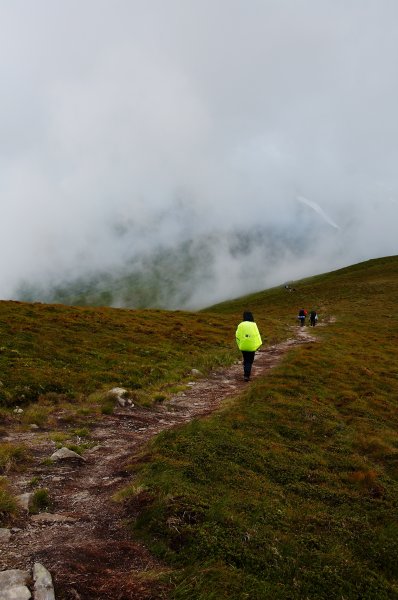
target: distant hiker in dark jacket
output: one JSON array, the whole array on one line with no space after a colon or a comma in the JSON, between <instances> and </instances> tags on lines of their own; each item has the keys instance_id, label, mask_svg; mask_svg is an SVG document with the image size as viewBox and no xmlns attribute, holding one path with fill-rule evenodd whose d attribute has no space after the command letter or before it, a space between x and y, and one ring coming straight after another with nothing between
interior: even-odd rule
<instances>
[{"instance_id":1,"label":"distant hiker in dark jacket","mask_svg":"<svg viewBox=\"0 0 398 600\"><path fill-rule=\"evenodd\" d=\"M311 310L310 315L310 325L314 327L315 327L316 323L318 319L318 316L316 311L315 310Z\"/></svg>"},{"instance_id":2,"label":"distant hiker in dark jacket","mask_svg":"<svg viewBox=\"0 0 398 600\"><path fill-rule=\"evenodd\" d=\"M298 317L299 322L301 327L305 325L305 320L307 315L307 311L303 308L299 310Z\"/></svg>"},{"instance_id":3,"label":"distant hiker in dark jacket","mask_svg":"<svg viewBox=\"0 0 398 600\"><path fill-rule=\"evenodd\" d=\"M239 350L241 350L243 357L244 380L249 382L253 362L254 360L255 352L262 344L262 340L257 325L254 321L254 318L251 312L247 311L243 313L243 321L238 326L236 332L236 340Z\"/></svg>"}]
</instances>

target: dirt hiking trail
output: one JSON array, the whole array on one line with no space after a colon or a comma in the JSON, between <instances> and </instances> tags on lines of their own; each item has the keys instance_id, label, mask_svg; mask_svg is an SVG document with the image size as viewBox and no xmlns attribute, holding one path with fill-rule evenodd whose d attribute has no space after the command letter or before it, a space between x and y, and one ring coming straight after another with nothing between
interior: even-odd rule
<instances>
[{"instance_id":1,"label":"dirt hiking trail","mask_svg":"<svg viewBox=\"0 0 398 600\"><path fill-rule=\"evenodd\" d=\"M15 496L32 491L30 481L35 477L40 479L40 488L47 488L53 503L50 514L29 515L27 510L16 519L8 542L0 542L0 570L19 569L31 571L35 561L43 564L52 575L56 600L146 600L167 598L167 588L155 577L145 577L150 572L156 574L167 572L167 568L154 558L145 547L133 539L126 526L127 515L122 503L117 503L111 499L117 490L127 485L132 476L125 466L139 456L148 441L160 432L214 412L224 400L240 394L250 383L243 382L243 369L241 363L212 372L208 378L197 378L188 384L188 389L178 394L163 404L150 409L140 407L116 408L112 415L103 415L90 423L90 437L97 445L84 453L84 460L43 463L56 449L55 443L45 434L46 430L10 432L2 441L27 445L34 459L24 474L9 474L8 478ZM277 364L292 347L316 341L307 328L292 327L292 338L257 353L253 367L252 379L263 375ZM60 420L60 428L68 429Z\"/></svg>"}]
</instances>

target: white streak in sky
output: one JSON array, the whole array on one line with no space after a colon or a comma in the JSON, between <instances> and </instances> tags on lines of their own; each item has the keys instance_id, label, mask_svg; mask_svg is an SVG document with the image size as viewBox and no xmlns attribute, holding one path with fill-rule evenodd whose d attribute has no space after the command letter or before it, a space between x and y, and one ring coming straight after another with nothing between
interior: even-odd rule
<instances>
[{"instance_id":1,"label":"white streak in sky","mask_svg":"<svg viewBox=\"0 0 398 600\"><path fill-rule=\"evenodd\" d=\"M328 224L337 229L341 229L325 212L318 204L305 198L301 196L297 196L297 200L302 203L305 204L311 208L325 220Z\"/></svg>"}]
</instances>

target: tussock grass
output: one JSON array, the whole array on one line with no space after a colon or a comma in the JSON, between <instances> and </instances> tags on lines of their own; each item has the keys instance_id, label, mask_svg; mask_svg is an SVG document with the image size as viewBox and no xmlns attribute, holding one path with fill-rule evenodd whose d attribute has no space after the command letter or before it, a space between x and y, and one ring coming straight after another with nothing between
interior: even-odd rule
<instances>
[{"instance_id":1,"label":"tussock grass","mask_svg":"<svg viewBox=\"0 0 398 600\"><path fill-rule=\"evenodd\" d=\"M26 447L22 444L15 444L7 442L3 442L0 446L0 475L8 473L15 470L19 469L28 462L29 458L29 453Z\"/></svg>"},{"instance_id":2,"label":"tussock grass","mask_svg":"<svg viewBox=\"0 0 398 600\"><path fill-rule=\"evenodd\" d=\"M37 514L44 511L48 510L52 505L48 489L46 488L43 488L35 490L30 501L29 510L30 514Z\"/></svg>"},{"instance_id":3,"label":"tussock grass","mask_svg":"<svg viewBox=\"0 0 398 600\"><path fill-rule=\"evenodd\" d=\"M7 483L6 478L0 476L0 527L4 526L17 511L18 510L17 503L14 497L11 493L8 487Z\"/></svg>"},{"instance_id":4,"label":"tussock grass","mask_svg":"<svg viewBox=\"0 0 398 600\"><path fill-rule=\"evenodd\" d=\"M211 311L235 314L248 305L255 314L280 319L279 332L290 325L300 306L317 308L321 322L329 321L328 327L316 327L314 332L321 342L293 349L278 368L250 385L245 394L232 405L211 418L159 435L139 469L134 488L147 490L125 501L135 530L174 570L174 599L304 599L398 599L398 571L395 558L398 553L398 310L398 258L376 260L294 284L298 291L291 295L279 288L215 307Z\"/></svg>"}]
</instances>

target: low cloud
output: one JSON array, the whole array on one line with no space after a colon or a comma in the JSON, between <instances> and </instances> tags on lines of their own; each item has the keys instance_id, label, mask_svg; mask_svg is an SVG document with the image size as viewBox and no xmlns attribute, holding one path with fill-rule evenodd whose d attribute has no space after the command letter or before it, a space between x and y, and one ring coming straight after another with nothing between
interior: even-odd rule
<instances>
[{"instance_id":1,"label":"low cloud","mask_svg":"<svg viewBox=\"0 0 398 600\"><path fill-rule=\"evenodd\" d=\"M373 257L397 253L396 221L398 216L397 123L398 82L396 72L398 6L391 0L341 3L329 0L245 2L241 0L146 2L117 0L111 5L104 0L37 0L34 4L15 0L0 5L0 132L1 207L0 246L3 263L0 273L0 298L14 298L23 280L45 288L99 272L122 273L134 264L149 265L142 259L160 250L178 251L182 242L194 239L198 247L208 244L207 262L185 286L189 292L168 301L169 305L197 307L274 284ZM243 231L254 239L246 253L235 250Z\"/></svg>"}]
</instances>

